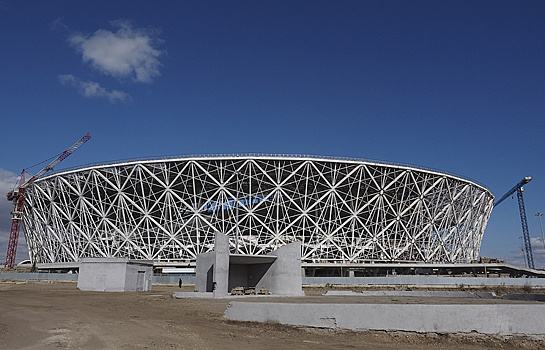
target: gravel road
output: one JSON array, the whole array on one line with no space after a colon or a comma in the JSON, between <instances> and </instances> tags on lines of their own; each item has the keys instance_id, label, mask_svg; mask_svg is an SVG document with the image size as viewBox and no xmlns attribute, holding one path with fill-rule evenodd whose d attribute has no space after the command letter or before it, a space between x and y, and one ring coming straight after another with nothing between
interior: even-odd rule
<instances>
[{"instance_id":1,"label":"gravel road","mask_svg":"<svg viewBox=\"0 0 545 350\"><path fill-rule=\"evenodd\" d=\"M163 286L153 286L152 292L116 293L86 292L78 290L75 283L17 282L1 281L0 286L0 349L215 349L276 349L312 349L499 349L545 349L544 340L522 337L494 337L475 334L454 335L440 334L420 334L401 332L364 332L332 331L317 329L296 328L274 324L264 324L228 321L222 317L230 300L192 299L173 299L172 292L193 291L193 287ZM384 297L367 300L366 302L417 303L423 300ZM317 295L319 291L313 290L309 298L324 298Z\"/></svg>"}]
</instances>

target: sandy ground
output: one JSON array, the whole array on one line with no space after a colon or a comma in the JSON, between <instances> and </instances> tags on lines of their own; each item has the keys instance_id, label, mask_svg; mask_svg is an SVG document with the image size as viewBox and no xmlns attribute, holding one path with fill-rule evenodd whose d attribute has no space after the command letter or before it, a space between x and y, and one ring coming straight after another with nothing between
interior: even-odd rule
<instances>
[{"instance_id":1,"label":"sandy ground","mask_svg":"<svg viewBox=\"0 0 545 350\"><path fill-rule=\"evenodd\" d=\"M545 340L525 337L508 337L484 336L476 334L453 335L441 334L423 334L400 332L353 332L291 327L274 324L265 324L227 321L222 316L230 300L191 299L173 299L171 293L181 291L193 291L193 287L153 286L153 292L123 293L86 292L78 290L75 283L48 283L0 282L0 349L289 349L499 349L545 349ZM363 302L415 303L434 302L429 300L377 297ZM318 290L312 290L306 300L310 302L322 301ZM460 303L459 299L450 301L440 298L443 302Z\"/></svg>"}]
</instances>

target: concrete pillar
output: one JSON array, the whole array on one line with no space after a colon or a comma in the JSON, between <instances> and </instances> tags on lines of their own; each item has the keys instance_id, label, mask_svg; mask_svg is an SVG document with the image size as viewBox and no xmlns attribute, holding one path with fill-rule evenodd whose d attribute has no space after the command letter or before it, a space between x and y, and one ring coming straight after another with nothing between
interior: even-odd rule
<instances>
[{"instance_id":1,"label":"concrete pillar","mask_svg":"<svg viewBox=\"0 0 545 350\"><path fill-rule=\"evenodd\" d=\"M196 267L195 290L197 292L213 292L213 280L215 257L215 252L208 252L206 253L202 253L197 256Z\"/></svg>"},{"instance_id":2,"label":"concrete pillar","mask_svg":"<svg viewBox=\"0 0 545 350\"><path fill-rule=\"evenodd\" d=\"M265 274L260 283L255 287L259 288L262 286L267 288L272 294L289 295L304 295L302 288L301 263L301 242L295 242L281 247L275 251L268 254L278 257Z\"/></svg>"},{"instance_id":3,"label":"concrete pillar","mask_svg":"<svg viewBox=\"0 0 545 350\"><path fill-rule=\"evenodd\" d=\"M229 269L229 240L228 236L222 233L218 232L215 235L215 242L214 251L215 255L214 272L214 297L223 297L228 295Z\"/></svg>"}]
</instances>

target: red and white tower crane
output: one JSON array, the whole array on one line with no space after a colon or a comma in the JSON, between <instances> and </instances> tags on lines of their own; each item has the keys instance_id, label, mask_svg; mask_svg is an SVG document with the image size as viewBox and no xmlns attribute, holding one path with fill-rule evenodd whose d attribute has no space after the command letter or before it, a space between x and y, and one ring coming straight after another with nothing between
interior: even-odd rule
<instances>
[{"instance_id":1,"label":"red and white tower crane","mask_svg":"<svg viewBox=\"0 0 545 350\"><path fill-rule=\"evenodd\" d=\"M92 137L88 133L82 137L82 138L45 167L33 176L27 181L25 181L25 170L22 171L18 188L13 191L10 191L7 195L7 199L14 202L14 209L11 213L12 215L12 221L9 242L6 257L5 268L14 268L19 234L23 216L25 197L25 189L36 180L51 170L59 163L65 159L82 145Z\"/></svg>"}]
</instances>

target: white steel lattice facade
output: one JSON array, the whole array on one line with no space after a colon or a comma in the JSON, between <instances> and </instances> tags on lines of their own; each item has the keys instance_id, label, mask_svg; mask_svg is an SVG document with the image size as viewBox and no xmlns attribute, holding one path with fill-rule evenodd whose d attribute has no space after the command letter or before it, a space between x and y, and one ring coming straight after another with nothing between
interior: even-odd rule
<instances>
[{"instance_id":1,"label":"white steel lattice facade","mask_svg":"<svg viewBox=\"0 0 545 350\"><path fill-rule=\"evenodd\" d=\"M27 189L24 225L31 258L39 263L72 262L84 257L124 257L153 260L158 262L195 260L197 254L212 250L215 231L226 233L230 238L231 252L244 254L264 254L292 241L301 241L303 262L327 262L412 261L435 262L466 262L478 257L482 236L494 203L494 197L488 189L474 182L455 176L420 168L367 161L304 156L230 155L137 161L95 166L57 173L37 181Z\"/></svg>"}]
</instances>

